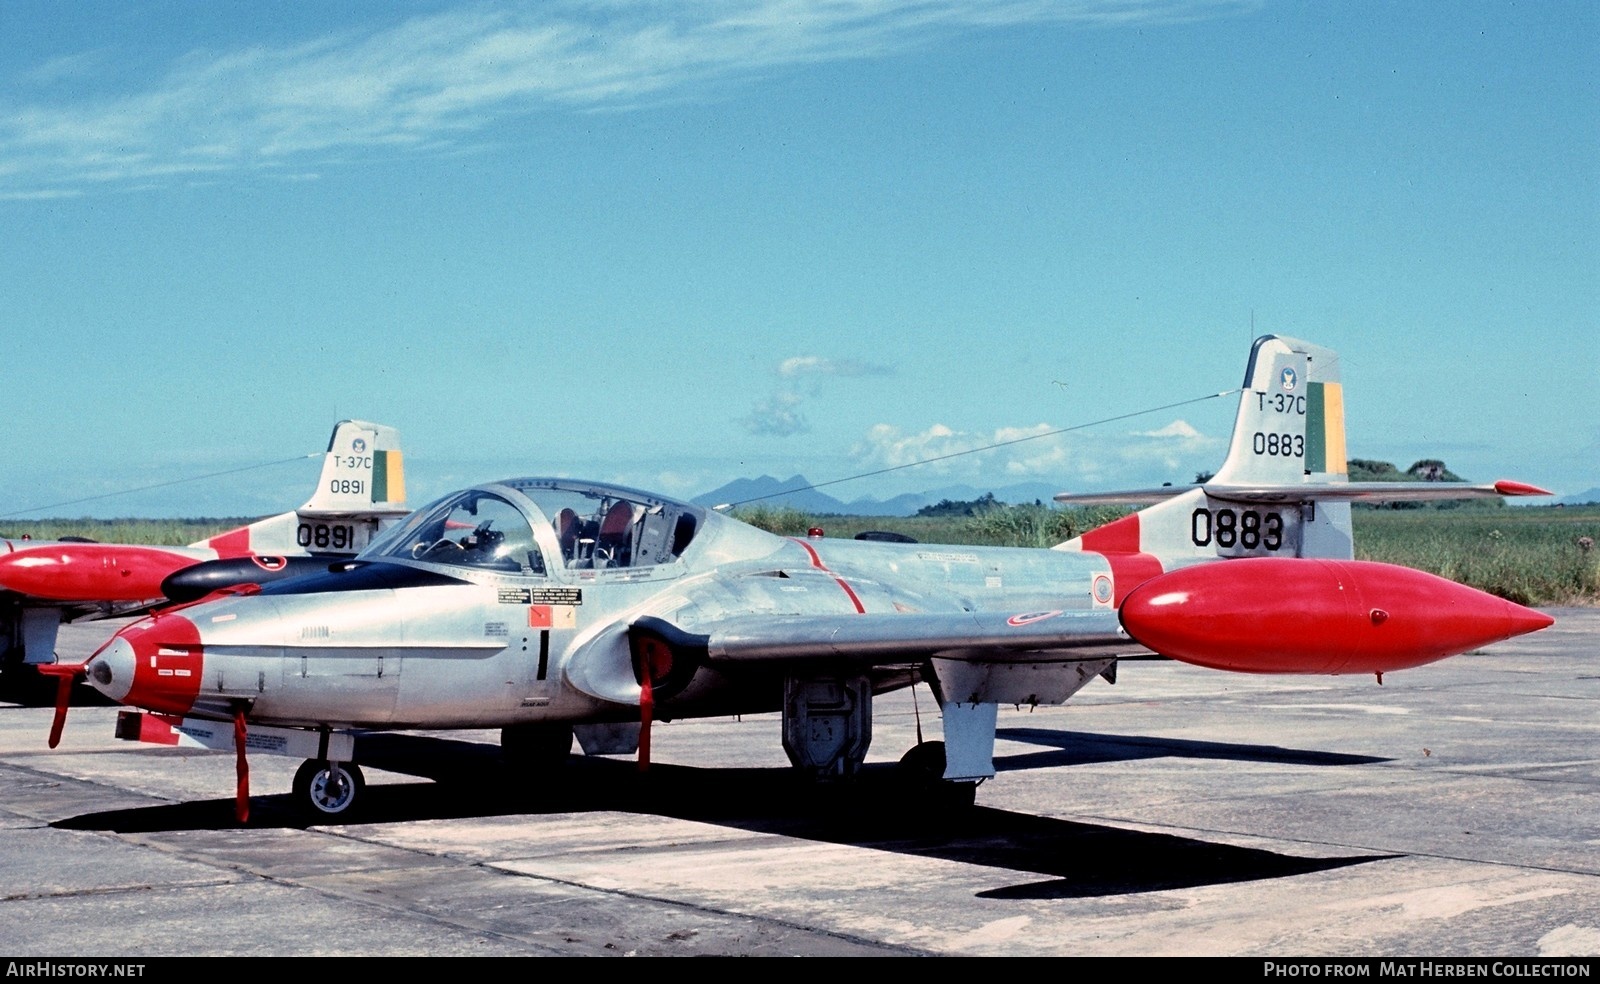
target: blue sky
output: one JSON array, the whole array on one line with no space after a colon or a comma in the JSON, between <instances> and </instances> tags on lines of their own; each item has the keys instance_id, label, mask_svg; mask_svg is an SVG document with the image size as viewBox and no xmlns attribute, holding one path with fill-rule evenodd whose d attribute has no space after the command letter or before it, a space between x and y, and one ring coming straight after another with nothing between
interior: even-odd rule
<instances>
[{"instance_id":1,"label":"blue sky","mask_svg":"<svg viewBox=\"0 0 1600 984\"><path fill-rule=\"evenodd\" d=\"M245 4L10 0L0 7L0 186L0 355L7 370L0 447L0 516L259 515L303 502L317 471L313 459L236 471L321 450L336 419L364 417L400 428L413 505L472 482L529 473L591 476L690 497L742 476L803 474L817 483L1154 408L1237 387L1254 333L1294 334L1341 352L1351 455L1397 463L1437 456L1469 479L1521 478L1566 494L1600 486L1600 7L1588 2L1298 3L1179 0L806 1ZM1038 480L1082 492L1184 480L1218 463L1233 403L1213 399L829 487L839 498ZM141 492L109 494L222 471L234 474Z\"/></svg>"}]
</instances>

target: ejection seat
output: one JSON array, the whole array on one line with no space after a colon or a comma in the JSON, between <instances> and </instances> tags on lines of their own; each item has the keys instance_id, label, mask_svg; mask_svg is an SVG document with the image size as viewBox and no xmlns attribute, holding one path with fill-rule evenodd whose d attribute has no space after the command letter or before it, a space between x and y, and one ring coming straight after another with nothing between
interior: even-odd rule
<instances>
[{"instance_id":1,"label":"ejection seat","mask_svg":"<svg viewBox=\"0 0 1600 984\"><path fill-rule=\"evenodd\" d=\"M575 512L570 508L562 508L553 523L563 560L564 565L569 567L573 566L581 525Z\"/></svg>"},{"instance_id":2,"label":"ejection seat","mask_svg":"<svg viewBox=\"0 0 1600 984\"><path fill-rule=\"evenodd\" d=\"M633 536L635 523L641 512L634 504L620 499L610 507L603 518L596 538L594 563L596 567L626 567L632 563Z\"/></svg>"}]
</instances>

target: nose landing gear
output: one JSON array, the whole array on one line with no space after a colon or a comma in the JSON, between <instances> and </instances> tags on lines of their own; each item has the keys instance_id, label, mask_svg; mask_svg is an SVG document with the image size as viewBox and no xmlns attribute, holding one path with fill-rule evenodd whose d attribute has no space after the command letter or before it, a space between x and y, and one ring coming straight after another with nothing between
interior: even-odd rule
<instances>
[{"instance_id":1,"label":"nose landing gear","mask_svg":"<svg viewBox=\"0 0 1600 984\"><path fill-rule=\"evenodd\" d=\"M333 763L323 760L308 760L298 769L293 782L293 794L297 809L315 819L349 818L360 800L365 786L364 777L359 767L352 763Z\"/></svg>"}]
</instances>

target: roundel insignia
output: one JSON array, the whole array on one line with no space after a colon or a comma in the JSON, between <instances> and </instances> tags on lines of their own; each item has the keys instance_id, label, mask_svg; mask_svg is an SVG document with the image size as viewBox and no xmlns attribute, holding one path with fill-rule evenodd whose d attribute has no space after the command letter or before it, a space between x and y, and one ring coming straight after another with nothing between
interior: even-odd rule
<instances>
[{"instance_id":1,"label":"roundel insignia","mask_svg":"<svg viewBox=\"0 0 1600 984\"><path fill-rule=\"evenodd\" d=\"M364 452L366 448L366 443L364 439L359 437L353 440L352 447L353 451L358 454Z\"/></svg>"},{"instance_id":2,"label":"roundel insignia","mask_svg":"<svg viewBox=\"0 0 1600 984\"><path fill-rule=\"evenodd\" d=\"M1294 390L1297 384L1297 374L1294 368L1290 367L1285 367L1281 373L1281 386L1283 390L1288 391Z\"/></svg>"},{"instance_id":3,"label":"roundel insignia","mask_svg":"<svg viewBox=\"0 0 1600 984\"><path fill-rule=\"evenodd\" d=\"M1006 619L1009 625L1018 627L1051 618L1062 613L1058 610L1026 613L1014 615Z\"/></svg>"},{"instance_id":4,"label":"roundel insignia","mask_svg":"<svg viewBox=\"0 0 1600 984\"><path fill-rule=\"evenodd\" d=\"M280 556L257 556L252 558L256 565L267 571L275 572L282 570L287 566L287 562L285 558Z\"/></svg>"},{"instance_id":5,"label":"roundel insignia","mask_svg":"<svg viewBox=\"0 0 1600 984\"><path fill-rule=\"evenodd\" d=\"M1113 596L1113 585L1110 577L1104 574L1099 574L1093 579L1092 590L1095 601L1102 604L1109 604Z\"/></svg>"}]
</instances>

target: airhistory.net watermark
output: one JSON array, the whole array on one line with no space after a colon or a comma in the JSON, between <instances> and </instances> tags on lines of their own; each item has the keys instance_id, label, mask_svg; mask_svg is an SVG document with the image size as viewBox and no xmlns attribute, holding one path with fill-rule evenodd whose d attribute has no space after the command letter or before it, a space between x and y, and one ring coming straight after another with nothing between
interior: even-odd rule
<instances>
[{"instance_id":1,"label":"airhistory.net watermark","mask_svg":"<svg viewBox=\"0 0 1600 984\"><path fill-rule=\"evenodd\" d=\"M5 977L33 977L38 978L77 977L95 978L102 977L143 977L146 965L142 963L118 963L74 962L50 960L8 961L5 968Z\"/></svg>"}]
</instances>

